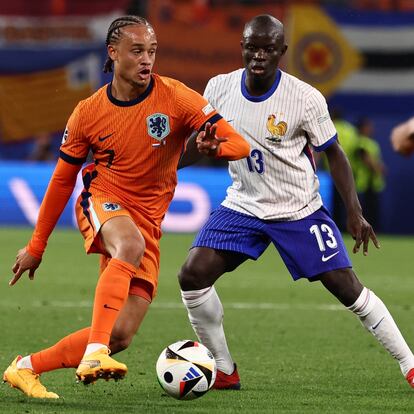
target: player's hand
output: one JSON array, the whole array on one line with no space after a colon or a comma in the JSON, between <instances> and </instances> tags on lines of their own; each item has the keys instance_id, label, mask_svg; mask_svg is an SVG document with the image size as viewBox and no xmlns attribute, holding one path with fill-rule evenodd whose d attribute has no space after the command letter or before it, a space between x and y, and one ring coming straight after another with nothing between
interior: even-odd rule
<instances>
[{"instance_id":1,"label":"player's hand","mask_svg":"<svg viewBox=\"0 0 414 414\"><path fill-rule=\"evenodd\" d=\"M414 141L413 137L414 125L414 117L408 121L393 128L391 135L391 143L394 150L404 156L410 156L414 151Z\"/></svg>"},{"instance_id":2,"label":"player's hand","mask_svg":"<svg viewBox=\"0 0 414 414\"><path fill-rule=\"evenodd\" d=\"M196 137L197 148L199 152L208 156L212 157L217 155L218 150L220 143L227 141L227 138L221 137L221 138L216 136L217 125L215 124L211 125L210 123L206 123L205 130L198 133L197 138Z\"/></svg>"},{"instance_id":3,"label":"player's hand","mask_svg":"<svg viewBox=\"0 0 414 414\"><path fill-rule=\"evenodd\" d=\"M16 259L14 266L12 268L13 274L14 272L14 277L10 280L9 285L13 286L28 269L29 271L29 279L33 281L35 273L41 262L41 259L36 258L29 254L26 248L24 248L19 250Z\"/></svg>"},{"instance_id":4,"label":"player's hand","mask_svg":"<svg viewBox=\"0 0 414 414\"><path fill-rule=\"evenodd\" d=\"M391 137L391 142L394 150L404 156L409 157L414 151L414 140L412 140L409 136L405 137L399 136L395 134L394 133Z\"/></svg>"},{"instance_id":5,"label":"player's hand","mask_svg":"<svg viewBox=\"0 0 414 414\"><path fill-rule=\"evenodd\" d=\"M348 230L354 239L355 240L355 244L353 248L353 253L358 253L362 244L363 252L364 256L368 255L368 249L369 241L371 240L376 248L380 248L380 245L378 241L374 231L371 225L367 222L360 212L359 214L353 214L348 216Z\"/></svg>"}]
</instances>

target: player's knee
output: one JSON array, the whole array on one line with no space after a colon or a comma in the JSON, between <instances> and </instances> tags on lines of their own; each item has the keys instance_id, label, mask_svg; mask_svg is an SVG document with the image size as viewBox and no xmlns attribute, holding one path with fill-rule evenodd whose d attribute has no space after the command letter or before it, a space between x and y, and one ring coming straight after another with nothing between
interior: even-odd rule
<instances>
[{"instance_id":1,"label":"player's knee","mask_svg":"<svg viewBox=\"0 0 414 414\"><path fill-rule=\"evenodd\" d=\"M116 253L115 257L125 261L132 264L138 268L142 258L145 250L145 241L143 237L140 233L127 235L121 238L118 243L116 247Z\"/></svg>"},{"instance_id":2,"label":"player's knee","mask_svg":"<svg viewBox=\"0 0 414 414\"><path fill-rule=\"evenodd\" d=\"M195 290L202 289L211 285L208 281L209 281L208 274L206 267L194 261L187 261L182 267L178 275L179 284L182 290Z\"/></svg>"},{"instance_id":3,"label":"player's knee","mask_svg":"<svg viewBox=\"0 0 414 414\"><path fill-rule=\"evenodd\" d=\"M346 306L351 306L358 298L361 293L363 286L356 276L354 272L350 269L346 268L347 269L340 269L328 272L323 275L320 279L324 286L342 303Z\"/></svg>"}]
</instances>

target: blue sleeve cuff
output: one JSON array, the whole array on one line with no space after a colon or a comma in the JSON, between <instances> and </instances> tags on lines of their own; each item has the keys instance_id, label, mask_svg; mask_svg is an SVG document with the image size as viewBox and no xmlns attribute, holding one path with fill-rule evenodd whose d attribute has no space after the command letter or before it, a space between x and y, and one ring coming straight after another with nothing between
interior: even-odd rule
<instances>
[{"instance_id":1,"label":"blue sleeve cuff","mask_svg":"<svg viewBox=\"0 0 414 414\"><path fill-rule=\"evenodd\" d=\"M79 158L73 157L65 153L61 150L60 151L60 158L69 163L75 165L81 165L86 161L86 157L82 158Z\"/></svg>"},{"instance_id":2,"label":"blue sleeve cuff","mask_svg":"<svg viewBox=\"0 0 414 414\"><path fill-rule=\"evenodd\" d=\"M215 123L221 119L222 119L222 116L219 114L215 114L210 118L200 127L198 131L200 132L204 130L205 128L206 123L214 124Z\"/></svg>"},{"instance_id":3,"label":"blue sleeve cuff","mask_svg":"<svg viewBox=\"0 0 414 414\"><path fill-rule=\"evenodd\" d=\"M316 152L320 152L324 151L330 146L337 140L338 136L336 133L335 135L326 142L320 146L315 146L313 147Z\"/></svg>"}]
</instances>

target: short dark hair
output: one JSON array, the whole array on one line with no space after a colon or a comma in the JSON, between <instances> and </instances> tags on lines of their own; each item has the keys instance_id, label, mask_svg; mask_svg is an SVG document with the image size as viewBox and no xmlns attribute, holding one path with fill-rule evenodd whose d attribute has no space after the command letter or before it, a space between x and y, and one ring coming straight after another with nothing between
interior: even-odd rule
<instances>
[{"instance_id":1,"label":"short dark hair","mask_svg":"<svg viewBox=\"0 0 414 414\"><path fill-rule=\"evenodd\" d=\"M108 29L106 40L106 47L110 44L115 44L119 42L122 33L120 29L127 26L136 25L143 25L148 26L152 28L151 24L144 18L139 16L131 15L127 15L115 19L111 24ZM103 70L105 73L113 71L113 61L108 55L103 68Z\"/></svg>"}]
</instances>

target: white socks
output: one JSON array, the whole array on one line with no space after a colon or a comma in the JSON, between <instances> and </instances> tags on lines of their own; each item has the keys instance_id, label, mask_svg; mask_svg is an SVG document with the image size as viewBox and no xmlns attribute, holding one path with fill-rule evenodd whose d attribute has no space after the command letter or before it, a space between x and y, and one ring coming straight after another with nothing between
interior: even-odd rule
<instances>
[{"instance_id":1,"label":"white socks","mask_svg":"<svg viewBox=\"0 0 414 414\"><path fill-rule=\"evenodd\" d=\"M31 369L33 372L33 368L30 355L29 355L22 358L18 361L17 361L16 365L18 369ZM99 349L104 348L102 347L108 348L106 345L98 343L92 343L87 345L84 355L85 356L98 350Z\"/></svg>"},{"instance_id":2,"label":"white socks","mask_svg":"<svg viewBox=\"0 0 414 414\"><path fill-rule=\"evenodd\" d=\"M29 369L33 370L33 368L30 355L29 355L22 358L18 361L17 361L16 365L18 369ZM104 348L102 347L108 348L106 345L98 343L92 343L87 345L84 355L85 356L98 350L99 349Z\"/></svg>"},{"instance_id":3,"label":"white socks","mask_svg":"<svg viewBox=\"0 0 414 414\"><path fill-rule=\"evenodd\" d=\"M227 374L233 373L234 369L234 363L229 352L222 323L223 319L223 307L214 287L212 286L204 289L191 291L181 291L182 300L187 309L190 322L201 343L203 343L213 354L216 360L217 368L221 371Z\"/></svg>"},{"instance_id":4,"label":"white socks","mask_svg":"<svg viewBox=\"0 0 414 414\"><path fill-rule=\"evenodd\" d=\"M402 373L405 377L409 370L414 367L414 357L388 310L382 301L371 291L364 287L360 295L353 305L347 308L358 316L361 322L378 340L391 355L399 362Z\"/></svg>"},{"instance_id":5,"label":"white socks","mask_svg":"<svg viewBox=\"0 0 414 414\"><path fill-rule=\"evenodd\" d=\"M104 348L108 349L108 348L105 344L97 343L91 343L89 344L88 344L85 351L84 356L86 356L102 348Z\"/></svg>"},{"instance_id":6,"label":"white socks","mask_svg":"<svg viewBox=\"0 0 414 414\"><path fill-rule=\"evenodd\" d=\"M216 360L218 369L227 374L231 374L234 370L234 363L228 349L223 327L223 308L214 286L204 289L192 291L181 291L182 299L187 309L190 322L199 339L213 354ZM388 310L382 301L371 291L364 287L360 295L353 305L347 308L357 315L362 323L377 339L392 356L399 362L400 368L404 376L414 367L414 357Z\"/></svg>"},{"instance_id":7,"label":"white socks","mask_svg":"<svg viewBox=\"0 0 414 414\"><path fill-rule=\"evenodd\" d=\"M17 361L16 365L18 369L31 369L33 372L33 368L30 355L29 355L22 358L18 361Z\"/></svg>"}]
</instances>

